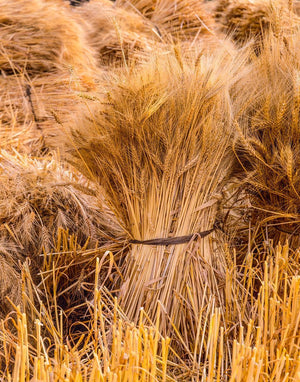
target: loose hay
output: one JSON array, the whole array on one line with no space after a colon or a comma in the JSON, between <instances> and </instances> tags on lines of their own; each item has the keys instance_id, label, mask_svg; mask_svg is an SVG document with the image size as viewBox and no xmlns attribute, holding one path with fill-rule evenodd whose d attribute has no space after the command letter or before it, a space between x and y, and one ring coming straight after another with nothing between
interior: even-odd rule
<instances>
[{"instance_id":1,"label":"loose hay","mask_svg":"<svg viewBox=\"0 0 300 382\"><path fill-rule=\"evenodd\" d=\"M22 293L21 283L20 270L17 263L13 258L10 253L6 253L5 259L1 253L1 248L3 243L0 242L0 302L1 306L0 313L0 319L3 319L8 312L12 310L12 307L10 303L6 298L7 295L11 301L16 305L19 305L21 302ZM7 242L5 245L7 250Z\"/></svg>"}]
</instances>

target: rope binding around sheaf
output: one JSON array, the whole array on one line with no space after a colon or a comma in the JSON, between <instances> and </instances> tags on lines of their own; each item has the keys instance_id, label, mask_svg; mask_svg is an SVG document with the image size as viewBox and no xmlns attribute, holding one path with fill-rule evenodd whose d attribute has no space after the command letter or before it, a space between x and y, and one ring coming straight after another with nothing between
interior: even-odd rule
<instances>
[{"instance_id":1,"label":"rope binding around sheaf","mask_svg":"<svg viewBox=\"0 0 300 382\"><path fill-rule=\"evenodd\" d=\"M164 246L172 245L176 245L188 243L196 240L199 238L204 238L209 235L218 228L219 228L217 224L215 223L212 229L188 235L169 238L158 238L146 240L136 240L134 239L129 241L130 244L151 245Z\"/></svg>"}]
</instances>

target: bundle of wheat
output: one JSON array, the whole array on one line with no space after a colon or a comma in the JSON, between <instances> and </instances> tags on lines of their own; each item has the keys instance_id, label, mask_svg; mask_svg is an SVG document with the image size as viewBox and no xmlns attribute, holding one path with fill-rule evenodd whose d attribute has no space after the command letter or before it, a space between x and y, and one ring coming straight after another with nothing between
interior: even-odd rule
<instances>
[{"instance_id":1,"label":"bundle of wheat","mask_svg":"<svg viewBox=\"0 0 300 382\"><path fill-rule=\"evenodd\" d=\"M167 316L179 327L189 321L190 329L184 332L184 336L194 335L196 330L194 317L199 314L203 301L203 289L208 288L217 299L221 299L218 278L222 279L223 259L212 250L215 224L217 219L220 194L231 172L232 155L230 151L231 115L228 87L233 77L233 65L223 53L213 58L203 56L187 61L176 52L163 58L156 57L141 70L133 69L110 81L106 98L102 101L106 108L99 108L73 127L73 161L77 160L77 167L88 176L97 179L106 191L106 200L132 241L132 249L125 265L125 281L121 289L121 304L130 319L137 319L140 308L144 307L152 319L156 316L160 300L164 313L160 328L167 328Z\"/></svg>"},{"instance_id":2,"label":"bundle of wheat","mask_svg":"<svg viewBox=\"0 0 300 382\"><path fill-rule=\"evenodd\" d=\"M171 35L176 40L182 40L194 38L200 35L211 34L213 33L214 23L212 16L208 13L206 11L202 1L196 0L122 0L117 0L116 2L117 6L124 7L128 9L135 9L151 21L153 25L162 36Z\"/></svg>"},{"instance_id":3,"label":"bundle of wheat","mask_svg":"<svg viewBox=\"0 0 300 382\"><path fill-rule=\"evenodd\" d=\"M248 69L248 73L243 77L236 90L235 99L237 136L235 150L242 169L241 173L254 210L252 214L256 225L263 226L267 223L269 232L268 238L284 239L289 234L296 239L299 235L300 201L300 181L298 168L300 164L299 141L300 137L299 120L300 84L299 63L299 32L292 37L280 39L271 35L262 42L264 46L259 57L254 58Z\"/></svg>"},{"instance_id":4,"label":"bundle of wheat","mask_svg":"<svg viewBox=\"0 0 300 382\"><path fill-rule=\"evenodd\" d=\"M0 0L0 37L1 41L0 54L0 72L11 73L15 71L22 72L26 72L30 74L39 74L42 72L50 72L64 70L69 67L85 73L90 72L95 69L95 62L93 53L86 43L85 34L83 28L72 18L72 14L63 4L51 3L44 0L14 0L10 1Z\"/></svg>"},{"instance_id":5,"label":"bundle of wheat","mask_svg":"<svg viewBox=\"0 0 300 382\"><path fill-rule=\"evenodd\" d=\"M192 63L196 56L197 57L205 56L209 55L213 55L221 50L224 55L224 60L226 56L230 62L237 52L237 48L230 38L217 34L219 35L208 35L202 36L198 39L191 42L190 40L182 41L169 45L168 50L174 52L178 51L178 55L183 55L187 59L190 57Z\"/></svg>"},{"instance_id":6,"label":"bundle of wheat","mask_svg":"<svg viewBox=\"0 0 300 382\"><path fill-rule=\"evenodd\" d=\"M300 20L295 13L289 11L288 2L280 0L279 1L261 0L255 0L251 1L247 0L219 0L215 9L215 17L222 25L223 32L231 35L236 42L242 44L250 39L259 37L266 31L273 30L274 32L279 34L283 29L286 32L291 31L295 25L299 25Z\"/></svg>"},{"instance_id":7,"label":"bundle of wheat","mask_svg":"<svg viewBox=\"0 0 300 382\"><path fill-rule=\"evenodd\" d=\"M89 25L84 25L86 26L89 44L94 47L98 55L98 60L101 65L110 65L120 63L126 64L128 60L136 55L145 52L151 52L155 45L155 41L158 40L158 33L153 28L151 24L141 16L135 12L117 7L108 0L96 0L73 11Z\"/></svg>"},{"instance_id":8,"label":"bundle of wheat","mask_svg":"<svg viewBox=\"0 0 300 382\"><path fill-rule=\"evenodd\" d=\"M76 236L77 253L81 246L85 245L88 239L93 243L98 242L100 246L106 244L106 249L115 247L113 243L117 237L121 238L116 244L117 248L122 248L122 231L115 222L114 218L107 208L99 209L96 205L96 200L92 194L88 195L81 177L64 169L54 156L49 156L42 159L33 159L24 155L12 154L2 151L0 155L0 177L1 181L0 200L0 259L8 270L7 277L1 278L0 298L7 294L15 300L17 296L13 289L20 291L20 284L14 281L18 274L20 280L20 268L18 261L24 262L25 257L30 257L35 273L39 272L40 264L46 260L39 256L43 251L46 253L55 249L60 252L60 245L56 245L56 237L59 227L66 229L71 234ZM68 265L72 271L67 272L66 267L64 275L68 275L68 281L71 285L81 274L84 267L83 262L89 262L94 255L90 252L90 257L84 256L80 259L72 255ZM65 251L66 255L60 260L65 261L68 251ZM75 267L79 259L81 265ZM67 242L61 238L60 242Z\"/></svg>"},{"instance_id":9,"label":"bundle of wheat","mask_svg":"<svg viewBox=\"0 0 300 382\"><path fill-rule=\"evenodd\" d=\"M69 115L73 112L79 102L79 98L75 96L76 91L89 91L96 87L97 76L95 72L95 58L85 39L85 32L65 5L54 1L48 2L44 0L14 0L8 3L0 1L0 74L0 125L1 147L15 146L22 151L40 153L51 145L49 138L56 134L55 130L58 126L55 122L53 114L57 113L61 122L66 122Z\"/></svg>"},{"instance_id":10,"label":"bundle of wheat","mask_svg":"<svg viewBox=\"0 0 300 382\"><path fill-rule=\"evenodd\" d=\"M38 132L34 125L34 117L31 115L29 102L25 96L25 86L22 81L13 76L11 76L4 78L0 75L0 86L3 90L0 95L0 149L7 149L13 146L21 151L27 146L31 151L32 144L35 144ZM36 132L34 138L33 136L32 131Z\"/></svg>"},{"instance_id":11,"label":"bundle of wheat","mask_svg":"<svg viewBox=\"0 0 300 382\"><path fill-rule=\"evenodd\" d=\"M108 211L101 211L96 205L95 199L92 194L88 195L82 179L77 175L66 170L53 155L40 159L33 159L27 156L15 153L11 154L2 150L0 158L0 174L1 178L0 205L1 238L9 243L13 243L17 251L24 256L30 255L35 256L41 253L43 248L48 252L53 246L53 239L59 227L66 229L71 233L76 234L78 242L82 244L90 237L94 241L108 241L117 235L118 229L114 224L113 217L109 215Z\"/></svg>"}]
</instances>

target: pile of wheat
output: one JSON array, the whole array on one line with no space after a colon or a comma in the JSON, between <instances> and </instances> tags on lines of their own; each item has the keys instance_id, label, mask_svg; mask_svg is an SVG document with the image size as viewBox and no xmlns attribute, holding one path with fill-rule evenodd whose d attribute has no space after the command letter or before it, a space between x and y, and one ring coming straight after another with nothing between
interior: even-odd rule
<instances>
[{"instance_id":1,"label":"pile of wheat","mask_svg":"<svg viewBox=\"0 0 300 382\"><path fill-rule=\"evenodd\" d=\"M88 38L89 44L96 50L99 65L111 67L117 65L126 65L128 60L136 59L141 55L149 53L157 46L160 39L158 33L148 21L139 14L130 9L125 9L118 7L109 0L95 0L80 7L74 11L79 18L84 23Z\"/></svg>"},{"instance_id":2,"label":"pile of wheat","mask_svg":"<svg viewBox=\"0 0 300 382\"><path fill-rule=\"evenodd\" d=\"M74 91L88 91L95 87L98 76L94 74L96 69L96 63L93 50L87 43L83 26L78 23L66 5L42 0L13 0L8 3L4 1L0 3L0 38L1 42L0 51L0 86L2 90L0 97L0 134L3 139L1 145L8 142L12 145L26 151L42 151L45 147L45 139L52 134L55 126L52 110L60 115L60 119L65 122L71 110L75 110L78 103Z\"/></svg>"},{"instance_id":3,"label":"pile of wheat","mask_svg":"<svg viewBox=\"0 0 300 382\"><path fill-rule=\"evenodd\" d=\"M93 54L86 41L84 30L71 16L67 8L54 2L48 2L41 0L13 0L9 2L1 0L0 5L0 22L1 26L0 33L1 42L0 57L0 71L9 74L15 72L25 72L31 74L40 74L43 72L52 72L66 70L68 67L77 70L86 71L94 69L95 65Z\"/></svg>"},{"instance_id":4,"label":"pile of wheat","mask_svg":"<svg viewBox=\"0 0 300 382\"><path fill-rule=\"evenodd\" d=\"M50 74L38 76L31 78L27 75L0 76L0 87L4 89L0 94L0 135L1 139L0 146L6 149L10 147L18 148L19 152L33 153L39 155L52 147L57 148L57 131L62 131L72 115L78 110L80 110L81 104L86 105L93 102L93 92L90 88L96 86L87 79L80 78L74 73L70 72L66 74ZM95 79L97 82L101 77L101 70Z\"/></svg>"},{"instance_id":5,"label":"pile of wheat","mask_svg":"<svg viewBox=\"0 0 300 382\"><path fill-rule=\"evenodd\" d=\"M271 30L275 33L279 34L282 33L288 34L295 28L299 27L299 18L295 13L291 12L291 5L288 4L292 2L263 0L221 0L217 2L215 10L215 18L222 26L222 31L231 35L234 40L239 44L243 44L251 39L256 39L265 34Z\"/></svg>"},{"instance_id":6,"label":"pile of wheat","mask_svg":"<svg viewBox=\"0 0 300 382\"><path fill-rule=\"evenodd\" d=\"M10 266L10 270L5 277L1 279L1 289L7 288L10 282L12 288L17 285L9 275L15 273L27 256L31 259L33 266L39 267L43 260L40 256L43 252L47 253L55 248L55 239L60 227L75 235L78 245L83 246L89 238L92 243L98 241L101 246L104 242L108 244L118 237L122 237L122 233L111 214L105 208L101 210L98 206L99 202L85 184L81 176L71 173L61 166L55 156L51 155L42 159L33 159L27 156L16 153L12 154L2 151L0 155L0 177L1 181L0 198L0 247L1 261Z\"/></svg>"},{"instance_id":7,"label":"pile of wheat","mask_svg":"<svg viewBox=\"0 0 300 382\"><path fill-rule=\"evenodd\" d=\"M300 159L298 146L300 137L299 132L299 104L300 100L299 75L299 33L297 33L287 41L270 34L263 42L264 47L260 56L253 59L246 72L237 87L235 100L237 120L236 119L237 134L234 148L241 167L240 172L244 181L244 186L249 194L253 210L252 214L255 224L268 227L270 238L278 240L290 237L299 244L299 227L300 199L299 195L300 187L298 168Z\"/></svg>"},{"instance_id":8,"label":"pile of wheat","mask_svg":"<svg viewBox=\"0 0 300 382\"><path fill-rule=\"evenodd\" d=\"M105 191L106 201L127 233L129 240L135 240L124 264L124 277L119 298L121 306L131 320L137 320L141 306L152 320L156 317L158 308L162 305L161 331L168 332L173 324L181 330L184 337L189 338L196 335L195 321L207 296L203 291L207 289L220 305L223 299L222 285L225 275L223 254L217 251L219 232L213 231L222 215L221 195L230 180L233 157L231 139L233 135L229 91L239 65L229 61L227 55L221 51L218 56L202 56L187 60L176 52L163 58L156 56L145 66L129 73L125 70L120 76L111 78L109 89L100 106L77 122L72 128L73 142L69 149L77 166L86 176L98 181ZM179 238L189 235L190 239L179 243L163 243L166 238ZM162 243L148 245L138 242L162 237ZM212 235L201 237L203 231ZM188 321L191 332L186 331Z\"/></svg>"},{"instance_id":9,"label":"pile of wheat","mask_svg":"<svg viewBox=\"0 0 300 382\"><path fill-rule=\"evenodd\" d=\"M200 35L213 34L214 21L212 16L206 12L203 1L193 0L118 0L116 2L117 6L123 7L136 10L146 18L150 20L154 27L160 35L164 37L171 36L176 40L180 40L193 39Z\"/></svg>"}]
</instances>

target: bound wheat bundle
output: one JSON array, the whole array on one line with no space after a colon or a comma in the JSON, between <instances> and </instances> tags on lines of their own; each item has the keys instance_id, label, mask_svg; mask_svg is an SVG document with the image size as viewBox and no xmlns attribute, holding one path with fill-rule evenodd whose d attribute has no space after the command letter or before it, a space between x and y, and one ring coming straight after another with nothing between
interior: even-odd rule
<instances>
[{"instance_id":1,"label":"bound wheat bundle","mask_svg":"<svg viewBox=\"0 0 300 382\"><path fill-rule=\"evenodd\" d=\"M1 41L0 54L0 70L9 74L15 71L20 72L26 72L31 75L43 72L51 72L65 70L68 66L86 73L95 69L95 62L93 54L85 39L85 34L83 28L75 21L67 7L62 4L40 0L12 0L10 1L0 0L0 37Z\"/></svg>"},{"instance_id":2,"label":"bound wheat bundle","mask_svg":"<svg viewBox=\"0 0 300 382\"><path fill-rule=\"evenodd\" d=\"M264 40L261 55L255 58L249 67L249 72L243 79L236 90L235 102L236 106L237 130L236 153L242 167L242 174L254 209L253 216L255 224L262 225L268 224L269 238L284 240L288 234L298 237L299 233L300 203L300 181L298 168L300 164L299 145L300 134L299 123L300 82L299 61L300 54L299 47L299 40L300 36L298 31L293 37L279 39L273 35Z\"/></svg>"},{"instance_id":3,"label":"bound wheat bundle","mask_svg":"<svg viewBox=\"0 0 300 382\"><path fill-rule=\"evenodd\" d=\"M93 240L108 240L114 236L118 229L114 229L113 218L107 215L96 206L95 198L85 192L86 188L79 177L63 168L55 156L51 155L42 159L34 159L16 152L12 154L1 150L0 161L1 188L0 193L0 217L1 227L0 232L1 238L9 243L13 243L17 251L24 256L33 256L41 254L43 247L47 252L53 248L53 239L59 227L66 229L71 233L76 235L79 244L83 244L89 237Z\"/></svg>"},{"instance_id":4,"label":"bound wheat bundle","mask_svg":"<svg viewBox=\"0 0 300 382\"><path fill-rule=\"evenodd\" d=\"M56 135L56 125L53 114L57 114L62 122L66 122L70 113L74 112L79 101L75 91L89 91L94 88L97 75L90 76L95 70L95 59L84 38L84 31L64 4L39 0L14 0L8 3L0 3L0 37L1 41L0 54L0 97L0 125L1 147L13 146L24 152L40 152L49 146L51 136Z\"/></svg>"},{"instance_id":5,"label":"bound wheat bundle","mask_svg":"<svg viewBox=\"0 0 300 382\"><path fill-rule=\"evenodd\" d=\"M157 313L159 300L164 313L160 328L166 328L168 316L178 328L181 324L185 329L183 336L194 335L196 330L194 317L199 315L204 298L203 288L207 287L217 299L221 299L218 284L218 278L222 279L223 259L213 251L214 229L218 213L220 194L231 172L232 156L230 151L231 123L231 113L228 87L232 80L233 65L223 53L216 57L203 56L187 61L176 52L162 58L156 56L143 70L134 68L111 80L108 86L109 90L103 102L106 107L96 109L92 115L88 115L73 127L73 160L79 169L100 183L105 190L107 202L116 215L132 241L132 248L125 265L125 280L121 289L121 305L130 319L136 320L142 306L153 320ZM186 321L190 324L191 331L187 330Z\"/></svg>"},{"instance_id":6,"label":"bound wheat bundle","mask_svg":"<svg viewBox=\"0 0 300 382\"><path fill-rule=\"evenodd\" d=\"M91 192L87 193L82 177L68 171L60 165L56 157L50 155L41 159L34 159L16 152L12 154L1 150L0 157L0 177L1 181L0 198L0 261L3 265L2 270L7 275L0 281L0 301L7 295L17 304L19 298L21 265L28 256L31 260L33 275L37 276L42 269L41 263L48 263L52 257L47 258L47 252L60 252L62 243L69 243L67 236L60 235L58 241L57 236L62 228L68 231L69 235L76 236L72 239L74 243L70 250L64 250L59 259L60 265L64 270L63 275L63 286L69 290L68 299L71 292L76 289L78 278L84 281L83 269L97 255L96 251L82 251L81 247L86 247L89 239L93 249L97 241L100 246L107 246L102 250L121 248L124 241L122 231L117 225L113 216L105 207L101 209L97 207L95 198ZM116 236L120 240L114 245ZM69 285L75 284L73 290ZM39 256L44 252L45 256Z\"/></svg>"},{"instance_id":7,"label":"bound wheat bundle","mask_svg":"<svg viewBox=\"0 0 300 382\"><path fill-rule=\"evenodd\" d=\"M200 35L211 34L213 33L214 23L213 18L205 9L203 1L195 0L117 0L116 2L117 6L124 7L128 9L135 9L151 21L154 26L161 35L171 35L175 40L177 39L182 40L194 38Z\"/></svg>"},{"instance_id":8,"label":"bound wheat bundle","mask_svg":"<svg viewBox=\"0 0 300 382\"><path fill-rule=\"evenodd\" d=\"M76 14L89 25L86 25L89 43L96 50L98 57L98 62L102 65L109 65L121 63L125 64L130 59L145 52L151 52L155 45L155 43L158 39L158 35L156 31L152 29L152 25L140 15L135 12L117 7L108 0L96 0L75 10Z\"/></svg>"},{"instance_id":9,"label":"bound wheat bundle","mask_svg":"<svg viewBox=\"0 0 300 382\"><path fill-rule=\"evenodd\" d=\"M236 42L242 44L252 38L257 38L267 31L272 30L276 33L281 33L284 29L285 33L292 31L292 30L297 24L299 26L300 19L290 10L288 4L292 2L266 0L220 0L217 4L215 11L215 17L222 25L223 32L231 35Z\"/></svg>"}]
</instances>

